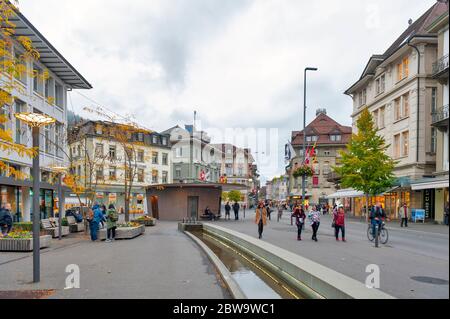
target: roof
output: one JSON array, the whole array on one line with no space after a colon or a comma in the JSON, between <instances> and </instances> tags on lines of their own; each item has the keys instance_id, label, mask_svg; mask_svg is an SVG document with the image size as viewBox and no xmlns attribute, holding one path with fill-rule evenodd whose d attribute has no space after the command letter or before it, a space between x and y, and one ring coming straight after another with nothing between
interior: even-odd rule
<instances>
[{"instance_id":1,"label":"roof","mask_svg":"<svg viewBox=\"0 0 450 319\"><path fill-rule=\"evenodd\" d=\"M65 84L74 89L91 89L92 85L72 66L32 24L23 14L16 10L15 15L8 20L16 25L14 37L25 36L31 40L34 47L40 54L40 62L42 63L51 71L62 80Z\"/></svg>"},{"instance_id":2,"label":"roof","mask_svg":"<svg viewBox=\"0 0 450 319\"><path fill-rule=\"evenodd\" d=\"M222 188L223 184L215 183L175 183L171 184L166 184L150 185L145 188L147 189L156 189L177 188Z\"/></svg>"},{"instance_id":3,"label":"roof","mask_svg":"<svg viewBox=\"0 0 450 319\"><path fill-rule=\"evenodd\" d=\"M372 55L358 81L352 85L349 89L346 90L345 94L351 94L353 89L363 80L370 75L374 75L377 67L383 62L408 43L412 38L416 37L425 36L435 36L428 31L427 32L427 27L434 21L448 11L448 4L437 2L420 17L407 28L391 45L383 54Z\"/></svg>"},{"instance_id":4,"label":"roof","mask_svg":"<svg viewBox=\"0 0 450 319\"><path fill-rule=\"evenodd\" d=\"M350 141L352 134L352 128L348 126L344 126L340 124L324 113L320 113L306 128L306 135L311 134L318 135L319 137L317 144L335 144L339 145L342 144L346 144ZM292 145L303 145L303 130L301 131L292 131ZM338 133L339 132L342 136L342 141L330 141L329 136L330 135Z\"/></svg>"}]
</instances>

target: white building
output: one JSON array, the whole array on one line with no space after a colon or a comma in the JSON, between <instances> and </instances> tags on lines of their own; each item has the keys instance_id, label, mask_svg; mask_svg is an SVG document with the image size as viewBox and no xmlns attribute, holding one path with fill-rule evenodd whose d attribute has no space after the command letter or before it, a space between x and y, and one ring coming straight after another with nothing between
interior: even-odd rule
<instances>
[{"instance_id":1,"label":"white building","mask_svg":"<svg viewBox=\"0 0 450 319\"><path fill-rule=\"evenodd\" d=\"M27 126L15 119L14 114L18 112L38 112L46 114L56 119L56 124L41 129L40 147L41 183L41 218L48 217L54 214L55 209L54 192L56 188L50 174L51 166L60 165L68 160L65 156L66 147L67 107L67 91L77 89L91 89L92 87L88 82L53 46L19 11L10 20L17 26L14 37L27 36L32 41L35 48L40 54L40 61L24 60L28 72L15 80L17 85L20 89L11 93L17 97L13 106L1 106L1 112L7 116L9 120L4 126L13 132L14 142L32 147L31 131ZM32 184L30 180L20 181L6 177L1 171L0 182L0 194L1 204L10 203L15 221L29 221L31 217L31 188ZM32 164L32 159L22 157L12 153L7 153L0 151L1 160L29 175ZM51 78L45 81L38 77L32 77L28 75L33 71L41 73L47 69ZM19 56L25 50L17 41L13 45L13 56ZM51 97L55 98L53 102L47 99Z\"/></svg>"}]
</instances>

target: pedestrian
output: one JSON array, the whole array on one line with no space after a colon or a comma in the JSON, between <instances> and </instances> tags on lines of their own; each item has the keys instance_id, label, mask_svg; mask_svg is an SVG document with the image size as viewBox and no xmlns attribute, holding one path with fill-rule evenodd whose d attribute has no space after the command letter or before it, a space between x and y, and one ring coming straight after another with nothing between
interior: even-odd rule
<instances>
[{"instance_id":1,"label":"pedestrian","mask_svg":"<svg viewBox=\"0 0 450 319\"><path fill-rule=\"evenodd\" d=\"M88 215L88 219L90 228L90 232L91 240L95 242L98 238L99 225L101 221L105 221L105 219L102 213L100 206L97 204L95 204L90 211Z\"/></svg>"},{"instance_id":2,"label":"pedestrian","mask_svg":"<svg viewBox=\"0 0 450 319\"><path fill-rule=\"evenodd\" d=\"M449 226L449 202L447 202L445 207L444 210L444 224L448 226Z\"/></svg>"},{"instance_id":3,"label":"pedestrian","mask_svg":"<svg viewBox=\"0 0 450 319\"><path fill-rule=\"evenodd\" d=\"M339 241L339 231L341 231L342 239L343 242L346 242L345 233L345 211L343 206L342 204L338 206L337 211L333 213L333 225L334 223L336 241Z\"/></svg>"},{"instance_id":4,"label":"pedestrian","mask_svg":"<svg viewBox=\"0 0 450 319\"><path fill-rule=\"evenodd\" d=\"M11 231L13 223L13 220L11 212L11 205L10 203L6 203L0 210L0 222L1 234L6 235Z\"/></svg>"},{"instance_id":5,"label":"pedestrian","mask_svg":"<svg viewBox=\"0 0 450 319\"><path fill-rule=\"evenodd\" d=\"M230 219L230 215L231 207L228 201L225 206L225 220L227 220L227 216L229 221Z\"/></svg>"},{"instance_id":6,"label":"pedestrian","mask_svg":"<svg viewBox=\"0 0 450 319\"><path fill-rule=\"evenodd\" d=\"M309 221L310 219L310 224L312 228L313 232L312 239L313 240L317 242L318 241L317 236L318 231L320 224L320 213L313 207L311 211L308 215Z\"/></svg>"},{"instance_id":7,"label":"pedestrian","mask_svg":"<svg viewBox=\"0 0 450 319\"><path fill-rule=\"evenodd\" d=\"M118 214L113 204L110 204L108 210L106 214L107 232L107 237L106 242L111 242L115 240L118 217Z\"/></svg>"},{"instance_id":8,"label":"pedestrian","mask_svg":"<svg viewBox=\"0 0 450 319\"><path fill-rule=\"evenodd\" d=\"M292 216L295 217L296 221L296 225L298 230L297 239L299 241L303 240L301 239L302 229L303 229L306 217L305 213L303 209L299 207L297 207L294 212Z\"/></svg>"},{"instance_id":9,"label":"pedestrian","mask_svg":"<svg viewBox=\"0 0 450 319\"><path fill-rule=\"evenodd\" d=\"M271 212L272 214L271 204L269 203L266 204L266 209L267 215L269 220L271 220Z\"/></svg>"},{"instance_id":10,"label":"pedestrian","mask_svg":"<svg viewBox=\"0 0 450 319\"><path fill-rule=\"evenodd\" d=\"M105 205L101 205L101 211L104 218L105 221L106 219L107 209ZM102 229L105 228L104 221L101 221L101 227Z\"/></svg>"},{"instance_id":11,"label":"pedestrian","mask_svg":"<svg viewBox=\"0 0 450 319\"><path fill-rule=\"evenodd\" d=\"M264 226L268 225L267 224L267 211L265 206L263 202L260 202L256 210L255 222L258 226L258 229L259 239L263 238L262 237Z\"/></svg>"},{"instance_id":12,"label":"pedestrian","mask_svg":"<svg viewBox=\"0 0 450 319\"><path fill-rule=\"evenodd\" d=\"M398 215L401 220L401 226L402 228L405 224L406 229L408 227L409 211L408 207L406 203L402 203L404 204L399 208Z\"/></svg>"},{"instance_id":13,"label":"pedestrian","mask_svg":"<svg viewBox=\"0 0 450 319\"><path fill-rule=\"evenodd\" d=\"M282 219L283 209L283 204L279 203L277 209L278 209L277 222L278 222Z\"/></svg>"},{"instance_id":14,"label":"pedestrian","mask_svg":"<svg viewBox=\"0 0 450 319\"><path fill-rule=\"evenodd\" d=\"M239 212L240 206L238 202L235 202L233 205L233 210L235 215L235 219L236 221L239 220Z\"/></svg>"},{"instance_id":15,"label":"pedestrian","mask_svg":"<svg viewBox=\"0 0 450 319\"><path fill-rule=\"evenodd\" d=\"M245 220L245 217L247 205L245 202L243 205L243 214Z\"/></svg>"}]
</instances>

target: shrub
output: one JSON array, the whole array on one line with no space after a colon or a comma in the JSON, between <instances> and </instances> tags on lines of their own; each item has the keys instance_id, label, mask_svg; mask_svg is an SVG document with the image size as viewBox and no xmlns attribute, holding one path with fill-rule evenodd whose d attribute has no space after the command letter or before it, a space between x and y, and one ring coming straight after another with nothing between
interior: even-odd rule
<instances>
[{"instance_id":1,"label":"shrub","mask_svg":"<svg viewBox=\"0 0 450 319\"><path fill-rule=\"evenodd\" d=\"M33 225L33 223L31 222L15 222L17 223L13 223L13 229L19 231L32 231Z\"/></svg>"}]
</instances>

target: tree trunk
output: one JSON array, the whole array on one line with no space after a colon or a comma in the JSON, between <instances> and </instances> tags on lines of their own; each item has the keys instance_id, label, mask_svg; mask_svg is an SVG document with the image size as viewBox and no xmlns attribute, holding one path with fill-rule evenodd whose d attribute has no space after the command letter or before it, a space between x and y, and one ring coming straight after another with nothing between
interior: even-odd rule
<instances>
[{"instance_id":1,"label":"tree trunk","mask_svg":"<svg viewBox=\"0 0 450 319\"><path fill-rule=\"evenodd\" d=\"M366 196L366 223L368 223L369 219L369 194L364 195Z\"/></svg>"}]
</instances>

